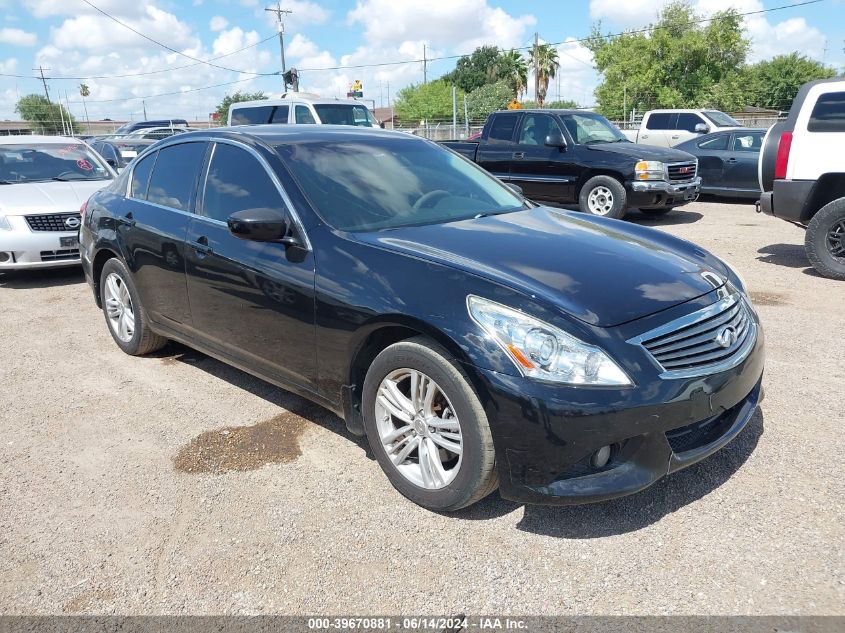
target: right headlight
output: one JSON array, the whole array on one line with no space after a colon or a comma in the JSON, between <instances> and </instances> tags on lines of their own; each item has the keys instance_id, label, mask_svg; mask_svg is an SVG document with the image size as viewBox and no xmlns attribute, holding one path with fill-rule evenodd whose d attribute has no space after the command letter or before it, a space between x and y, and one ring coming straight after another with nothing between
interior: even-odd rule
<instances>
[{"instance_id":1,"label":"right headlight","mask_svg":"<svg viewBox=\"0 0 845 633\"><path fill-rule=\"evenodd\" d=\"M469 314L503 349L523 375L540 380L578 385L629 386L634 384L627 375L602 349L584 342L554 326L503 305L469 294L467 301Z\"/></svg>"},{"instance_id":2,"label":"right headlight","mask_svg":"<svg viewBox=\"0 0 845 633\"><path fill-rule=\"evenodd\" d=\"M641 160L636 163L635 168L635 176L636 180L665 180L665 166L663 162L659 161L649 161Z\"/></svg>"},{"instance_id":3,"label":"right headlight","mask_svg":"<svg viewBox=\"0 0 845 633\"><path fill-rule=\"evenodd\" d=\"M6 216L2 215L0 215L0 230L12 230L12 228L10 222Z\"/></svg>"}]
</instances>

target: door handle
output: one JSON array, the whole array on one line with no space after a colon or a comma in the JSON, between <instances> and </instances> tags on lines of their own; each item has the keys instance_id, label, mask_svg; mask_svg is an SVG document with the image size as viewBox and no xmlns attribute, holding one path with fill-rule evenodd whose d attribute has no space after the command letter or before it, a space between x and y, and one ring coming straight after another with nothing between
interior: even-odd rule
<instances>
[{"instance_id":1,"label":"door handle","mask_svg":"<svg viewBox=\"0 0 845 633\"><path fill-rule=\"evenodd\" d=\"M681 137L678 135L674 135L670 138L674 139L678 139Z\"/></svg>"},{"instance_id":2,"label":"door handle","mask_svg":"<svg viewBox=\"0 0 845 633\"><path fill-rule=\"evenodd\" d=\"M197 241L191 244L192 248L196 251L198 255L205 256L212 253L213 249L208 245L208 237L202 236L197 239Z\"/></svg>"},{"instance_id":3,"label":"door handle","mask_svg":"<svg viewBox=\"0 0 845 633\"><path fill-rule=\"evenodd\" d=\"M516 159L524 159L525 153L523 152L514 152L513 154L513 158Z\"/></svg>"},{"instance_id":4,"label":"door handle","mask_svg":"<svg viewBox=\"0 0 845 633\"><path fill-rule=\"evenodd\" d=\"M128 227L126 228L131 228L135 226L136 222L133 218L131 211L125 216L116 218L120 225Z\"/></svg>"},{"instance_id":5,"label":"door handle","mask_svg":"<svg viewBox=\"0 0 845 633\"><path fill-rule=\"evenodd\" d=\"M727 162L730 163L734 163L738 162L737 159L732 157L732 158L727 159Z\"/></svg>"}]
</instances>

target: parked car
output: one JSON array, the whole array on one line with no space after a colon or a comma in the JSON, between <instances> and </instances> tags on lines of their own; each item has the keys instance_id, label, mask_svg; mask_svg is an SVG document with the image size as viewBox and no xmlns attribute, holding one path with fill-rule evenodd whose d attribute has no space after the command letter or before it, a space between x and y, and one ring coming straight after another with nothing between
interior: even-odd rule
<instances>
[{"instance_id":1,"label":"parked car","mask_svg":"<svg viewBox=\"0 0 845 633\"><path fill-rule=\"evenodd\" d=\"M581 503L630 494L717 451L740 433L760 401L764 359L762 330L741 278L726 263L698 247L658 230L531 204L472 163L430 141L402 133L327 126L262 126L181 134L162 141L139 156L108 189L93 195L85 208L81 237L84 271L116 344L129 355L149 354L172 338L299 394L343 416L351 433L367 435L374 454L392 484L411 500L431 510L454 510L478 501L498 487L505 498L534 503Z\"/></svg>"},{"instance_id":2,"label":"parked car","mask_svg":"<svg viewBox=\"0 0 845 633\"><path fill-rule=\"evenodd\" d=\"M723 112L714 110L678 109L648 111L644 115L638 130L626 130L624 133L628 139L635 143L668 147L672 147L703 134L723 130L730 130L744 126Z\"/></svg>"},{"instance_id":3,"label":"parked car","mask_svg":"<svg viewBox=\"0 0 845 633\"><path fill-rule=\"evenodd\" d=\"M38 268L79 264L78 233L80 222L80 205L93 193L113 180L115 173L104 160L83 142L71 137L31 136L0 136L0 270Z\"/></svg>"},{"instance_id":4,"label":"parked car","mask_svg":"<svg viewBox=\"0 0 845 633\"><path fill-rule=\"evenodd\" d=\"M117 169L121 169L134 159L140 152L156 142L155 139L136 138L120 135L122 136L103 136L90 140L89 143L93 148L106 158L114 158L113 151L117 152L120 158L116 160L118 167L112 166Z\"/></svg>"},{"instance_id":5,"label":"parked car","mask_svg":"<svg viewBox=\"0 0 845 633\"><path fill-rule=\"evenodd\" d=\"M696 157L698 161L702 193L736 197L759 199L760 189L757 168L759 154L766 129L737 129L735 130L715 132L691 139L674 147Z\"/></svg>"},{"instance_id":6,"label":"parked car","mask_svg":"<svg viewBox=\"0 0 845 633\"><path fill-rule=\"evenodd\" d=\"M161 127L143 128L135 130L121 137L125 139L144 139L159 140L180 133L197 130L195 128L170 126L168 127Z\"/></svg>"},{"instance_id":7,"label":"parked car","mask_svg":"<svg viewBox=\"0 0 845 633\"><path fill-rule=\"evenodd\" d=\"M126 123L115 130L114 135L128 134L137 130L149 128L172 127L187 126L187 121L184 119L165 119L161 120L137 121Z\"/></svg>"},{"instance_id":8,"label":"parked car","mask_svg":"<svg viewBox=\"0 0 845 633\"><path fill-rule=\"evenodd\" d=\"M329 124L379 128L380 124L365 104L353 100L329 99L308 93L284 93L278 98L236 103L231 105L228 117L228 125L283 124Z\"/></svg>"},{"instance_id":9,"label":"parked car","mask_svg":"<svg viewBox=\"0 0 845 633\"><path fill-rule=\"evenodd\" d=\"M805 249L809 260L819 273L829 278L845 280L845 151L845 79L839 78L809 82L799 90L786 120L771 127L764 139L759 161L759 179L763 193L760 200L760 208L764 213L784 219L806 228Z\"/></svg>"},{"instance_id":10,"label":"parked car","mask_svg":"<svg viewBox=\"0 0 845 633\"><path fill-rule=\"evenodd\" d=\"M493 112L486 122L479 141L443 141L443 145L479 164L501 180L519 186L529 199L564 204L577 204L583 213L621 219L630 207L635 207L648 214L660 215L696 199L700 185L695 158L686 152L667 148L651 148L630 143L616 127L599 114L575 110L521 110Z\"/></svg>"},{"instance_id":11,"label":"parked car","mask_svg":"<svg viewBox=\"0 0 845 633\"><path fill-rule=\"evenodd\" d=\"M106 140L98 138L94 138L88 142L89 146L101 156L113 169L119 173L131 160L123 157L116 143Z\"/></svg>"}]
</instances>

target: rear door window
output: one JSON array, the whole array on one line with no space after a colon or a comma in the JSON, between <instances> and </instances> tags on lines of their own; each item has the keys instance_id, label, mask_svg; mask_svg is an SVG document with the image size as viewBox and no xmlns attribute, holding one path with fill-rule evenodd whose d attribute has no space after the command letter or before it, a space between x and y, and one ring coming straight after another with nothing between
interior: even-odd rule
<instances>
[{"instance_id":1,"label":"rear door window","mask_svg":"<svg viewBox=\"0 0 845 633\"><path fill-rule=\"evenodd\" d=\"M671 119L673 115L670 113L653 113L648 118L646 122L646 128L650 130L665 130L672 129L671 124Z\"/></svg>"},{"instance_id":2,"label":"rear door window","mask_svg":"<svg viewBox=\"0 0 845 633\"><path fill-rule=\"evenodd\" d=\"M316 124L316 121L308 106L298 105L295 108L295 120L297 124Z\"/></svg>"},{"instance_id":3,"label":"rear door window","mask_svg":"<svg viewBox=\"0 0 845 633\"><path fill-rule=\"evenodd\" d=\"M807 128L809 132L845 132L845 92L836 92L820 95L812 111Z\"/></svg>"},{"instance_id":4,"label":"rear door window","mask_svg":"<svg viewBox=\"0 0 845 633\"><path fill-rule=\"evenodd\" d=\"M206 142L188 142L165 147L158 151L158 158L149 181L149 186L147 192L147 201L152 203L184 211L190 211L192 196L196 187L197 176L204 159L206 148Z\"/></svg>"},{"instance_id":5,"label":"rear door window","mask_svg":"<svg viewBox=\"0 0 845 633\"><path fill-rule=\"evenodd\" d=\"M266 124L270 122L273 116L274 105L266 105L268 106L245 107L232 110L231 125L245 125Z\"/></svg>"},{"instance_id":6,"label":"rear door window","mask_svg":"<svg viewBox=\"0 0 845 633\"><path fill-rule=\"evenodd\" d=\"M518 118L517 114L509 115L508 114L502 115L497 115L493 119L488 137L488 141L492 143L507 143L512 141Z\"/></svg>"},{"instance_id":7,"label":"rear door window","mask_svg":"<svg viewBox=\"0 0 845 633\"><path fill-rule=\"evenodd\" d=\"M145 157L134 165L131 179L129 196L141 200L146 200L149 180L158 153L154 152Z\"/></svg>"}]
</instances>

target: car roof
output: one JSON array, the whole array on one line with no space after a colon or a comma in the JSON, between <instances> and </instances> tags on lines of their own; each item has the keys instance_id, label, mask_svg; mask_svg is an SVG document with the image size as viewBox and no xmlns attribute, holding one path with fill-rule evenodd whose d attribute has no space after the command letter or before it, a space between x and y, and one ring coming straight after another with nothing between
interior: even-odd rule
<instances>
[{"instance_id":1,"label":"car roof","mask_svg":"<svg viewBox=\"0 0 845 633\"><path fill-rule=\"evenodd\" d=\"M31 135L9 135L7 136L0 136L0 145L9 145L41 144L54 144L58 145L77 144L85 144L82 140L71 137L63 136Z\"/></svg>"},{"instance_id":2,"label":"car roof","mask_svg":"<svg viewBox=\"0 0 845 633\"><path fill-rule=\"evenodd\" d=\"M158 141L158 147L187 141L199 137L220 138L245 141L258 141L268 145L314 141L365 141L369 139L404 139L422 142L430 142L423 138L402 132L377 128L342 125L308 125L262 124L214 128L183 133Z\"/></svg>"},{"instance_id":3,"label":"car roof","mask_svg":"<svg viewBox=\"0 0 845 633\"><path fill-rule=\"evenodd\" d=\"M316 98L306 97L297 97L289 96L281 98L272 98L260 100L238 102L230 106L230 111L247 107L272 106L299 104L326 105L336 105L336 104L353 106L357 105L367 107L366 103L352 99L332 98L326 98L320 97Z\"/></svg>"}]
</instances>

